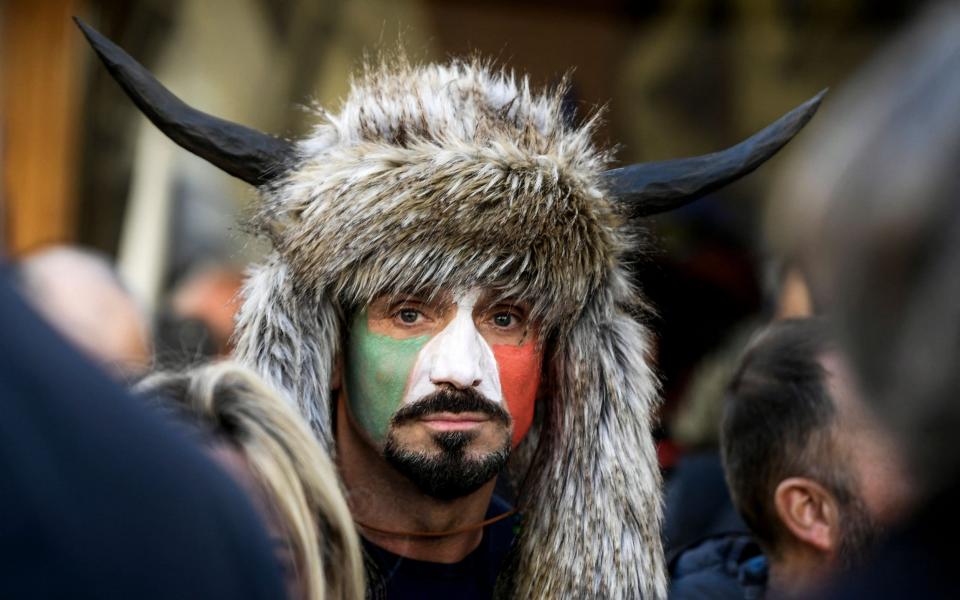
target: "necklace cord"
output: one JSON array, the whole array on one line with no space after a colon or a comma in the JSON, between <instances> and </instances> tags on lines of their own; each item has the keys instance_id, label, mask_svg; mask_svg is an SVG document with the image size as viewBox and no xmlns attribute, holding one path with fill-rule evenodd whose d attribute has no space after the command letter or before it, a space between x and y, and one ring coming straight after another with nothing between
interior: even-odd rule
<instances>
[{"instance_id":1,"label":"necklace cord","mask_svg":"<svg viewBox=\"0 0 960 600\"><path fill-rule=\"evenodd\" d=\"M354 521L357 525L364 529L378 533L389 535L407 537L434 538L448 537L454 535L474 531L503 520L517 513L517 509L515 508L496 516L485 520L480 523L442 532L406 532L379 528L365 523L354 518Z\"/></svg>"}]
</instances>

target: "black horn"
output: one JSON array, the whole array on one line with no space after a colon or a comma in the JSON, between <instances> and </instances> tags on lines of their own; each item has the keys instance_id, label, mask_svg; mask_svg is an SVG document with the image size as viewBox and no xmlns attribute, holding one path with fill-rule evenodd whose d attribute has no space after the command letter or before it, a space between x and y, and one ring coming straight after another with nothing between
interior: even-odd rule
<instances>
[{"instance_id":1,"label":"black horn","mask_svg":"<svg viewBox=\"0 0 960 600\"><path fill-rule=\"evenodd\" d=\"M696 157L637 164L610 170L603 174L608 192L622 205L631 217L638 218L676 209L726 185L750 173L774 155L801 130L816 112L826 91L824 90L751 137L736 145L723 151Z\"/></svg>"},{"instance_id":2,"label":"black horn","mask_svg":"<svg viewBox=\"0 0 960 600\"><path fill-rule=\"evenodd\" d=\"M230 174L256 186L267 184L287 170L295 161L295 147L292 143L207 114L188 106L163 86L141 65L115 44L75 16L75 21L112 76L143 113L164 133L179 145Z\"/></svg>"}]
</instances>

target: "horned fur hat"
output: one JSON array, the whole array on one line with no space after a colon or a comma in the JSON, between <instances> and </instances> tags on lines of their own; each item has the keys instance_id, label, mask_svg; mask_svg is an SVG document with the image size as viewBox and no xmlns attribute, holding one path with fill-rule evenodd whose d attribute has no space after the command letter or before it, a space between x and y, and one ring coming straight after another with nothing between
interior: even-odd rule
<instances>
[{"instance_id":1,"label":"horned fur hat","mask_svg":"<svg viewBox=\"0 0 960 600\"><path fill-rule=\"evenodd\" d=\"M367 68L357 79L338 114L322 112L312 134L298 143L287 142L198 112L180 102L120 49L81 22L82 29L113 75L148 117L178 143L259 188L263 196L256 224L273 240L273 253L249 274L237 327L237 354L296 402L320 439L333 451L331 374L344 334L345 314L382 293L484 285L529 302L546 335L544 386L537 407L539 427L517 451L515 471L527 474L520 483L519 506L525 519L499 587L517 598L661 598L666 596L666 576L660 540L660 475L651 432L659 386L646 358L650 336L637 317L640 300L623 264L638 217L678 206L750 172L785 144L813 116L819 96L738 146L714 155L606 170L608 158L591 140L595 119L574 127L562 116L562 89L534 93L526 80L495 70L480 61L455 61L445 65L413 66L405 61Z\"/></svg>"}]
</instances>

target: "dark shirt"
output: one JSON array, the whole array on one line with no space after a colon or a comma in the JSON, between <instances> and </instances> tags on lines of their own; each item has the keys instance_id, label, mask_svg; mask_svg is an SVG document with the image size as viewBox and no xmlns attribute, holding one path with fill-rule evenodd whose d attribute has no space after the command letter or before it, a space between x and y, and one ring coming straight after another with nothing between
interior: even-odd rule
<instances>
[{"instance_id":1,"label":"dark shirt","mask_svg":"<svg viewBox=\"0 0 960 600\"><path fill-rule=\"evenodd\" d=\"M433 599L486 600L492 598L497 578L515 536L519 518L515 515L485 527L482 539L478 547L460 562L451 564L427 562L401 557L364 540L364 549L376 572L370 574L370 584L373 590L373 597L391 600L426 600ZM487 520L510 510L510 505L494 495L486 515Z\"/></svg>"},{"instance_id":2,"label":"dark shirt","mask_svg":"<svg viewBox=\"0 0 960 600\"><path fill-rule=\"evenodd\" d=\"M241 490L174 427L124 392L68 345L24 305L0 270L0 519L0 598L143 599L202 598L281 599L285 591L265 533Z\"/></svg>"}]
</instances>

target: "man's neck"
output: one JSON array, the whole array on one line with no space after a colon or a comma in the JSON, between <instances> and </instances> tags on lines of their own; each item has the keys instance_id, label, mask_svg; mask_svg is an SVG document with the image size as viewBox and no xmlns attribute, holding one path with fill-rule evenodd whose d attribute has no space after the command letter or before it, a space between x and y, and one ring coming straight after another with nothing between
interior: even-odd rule
<instances>
[{"instance_id":1,"label":"man's neck","mask_svg":"<svg viewBox=\"0 0 960 600\"><path fill-rule=\"evenodd\" d=\"M362 439L348 420L346 410L341 401L338 405L336 431L338 464L354 520L378 529L409 533L436 533L456 530L483 522L496 483L492 480L470 495L450 501L442 501L423 494L412 482L389 465L379 452ZM425 537L382 533L360 526L359 530L366 539L385 550L411 559L442 563L458 563L479 545L483 534L482 528L440 537Z\"/></svg>"}]
</instances>

